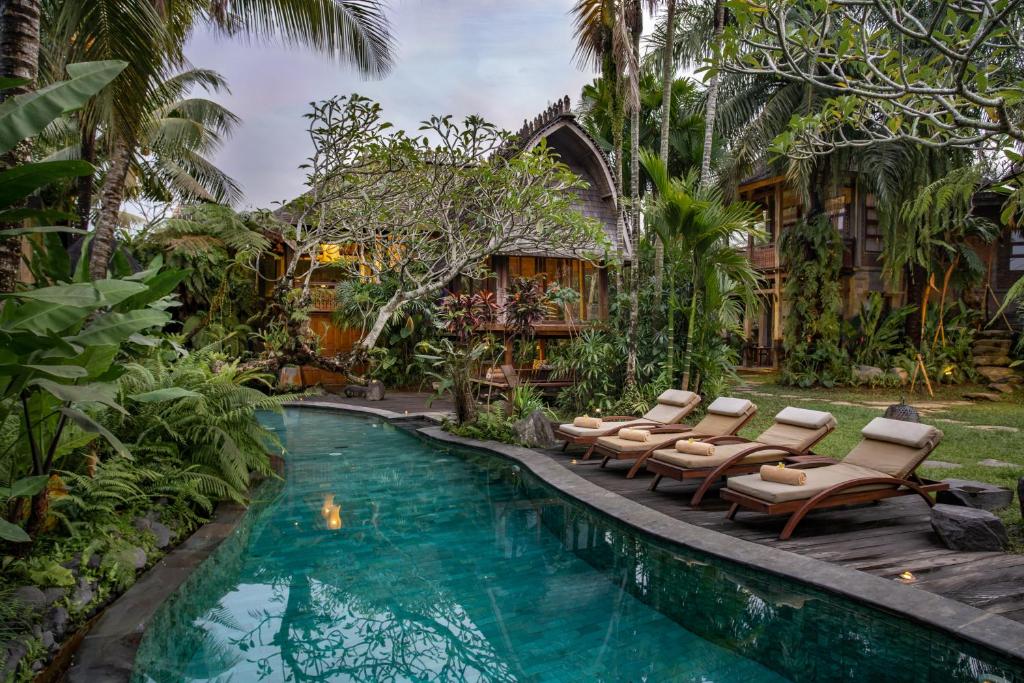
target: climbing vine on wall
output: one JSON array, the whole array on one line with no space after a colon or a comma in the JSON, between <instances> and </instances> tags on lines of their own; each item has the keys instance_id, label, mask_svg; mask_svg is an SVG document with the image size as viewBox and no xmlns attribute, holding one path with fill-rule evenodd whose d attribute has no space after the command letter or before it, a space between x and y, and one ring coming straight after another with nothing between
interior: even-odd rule
<instances>
[{"instance_id":1,"label":"climbing vine on wall","mask_svg":"<svg viewBox=\"0 0 1024 683\"><path fill-rule=\"evenodd\" d=\"M780 243L782 265L788 274L783 294L790 307L783 329L783 348L785 355L782 367L781 379L782 383L807 387L817 384L828 386L844 381L848 368L846 356L840 345L841 319L840 273L843 249L841 236L825 214L814 219L800 222L782 233Z\"/></svg>"}]
</instances>

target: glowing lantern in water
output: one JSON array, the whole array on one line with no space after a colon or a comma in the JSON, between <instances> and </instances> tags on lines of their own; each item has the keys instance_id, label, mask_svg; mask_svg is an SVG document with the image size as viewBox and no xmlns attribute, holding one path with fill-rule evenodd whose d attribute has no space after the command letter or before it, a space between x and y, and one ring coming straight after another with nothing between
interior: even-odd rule
<instances>
[{"instance_id":1,"label":"glowing lantern in water","mask_svg":"<svg viewBox=\"0 0 1024 683\"><path fill-rule=\"evenodd\" d=\"M331 530L337 530L341 528L343 524L340 515L340 506L336 505L331 505L327 517L326 515L327 528Z\"/></svg>"},{"instance_id":2,"label":"glowing lantern in water","mask_svg":"<svg viewBox=\"0 0 1024 683\"><path fill-rule=\"evenodd\" d=\"M328 494L325 498L322 506L320 512L322 516L326 519L330 513L330 509L334 506L334 494Z\"/></svg>"}]
</instances>

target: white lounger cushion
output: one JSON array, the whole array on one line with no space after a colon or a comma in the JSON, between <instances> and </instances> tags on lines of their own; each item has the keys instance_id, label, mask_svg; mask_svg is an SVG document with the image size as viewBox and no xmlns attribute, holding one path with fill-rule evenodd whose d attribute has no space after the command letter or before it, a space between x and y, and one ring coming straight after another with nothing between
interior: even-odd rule
<instances>
[{"instance_id":1,"label":"white lounger cushion","mask_svg":"<svg viewBox=\"0 0 1024 683\"><path fill-rule=\"evenodd\" d=\"M617 421L608 421L603 423L601 428L597 429L592 428L578 427L572 423L568 423L560 425L560 430L564 433L579 437L588 436L598 436L612 433L621 427L637 424L646 424L651 421L640 418L636 418L631 420Z\"/></svg>"},{"instance_id":2,"label":"white lounger cushion","mask_svg":"<svg viewBox=\"0 0 1024 683\"><path fill-rule=\"evenodd\" d=\"M832 465L802 470L807 476L806 484L800 486L764 481L758 474L728 477L727 488L769 503L781 503L793 501L807 500L831 487L844 482L862 478L878 478L886 475L869 468L843 462ZM886 488L886 485L869 485L846 489L843 493Z\"/></svg>"},{"instance_id":3,"label":"white lounger cushion","mask_svg":"<svg viewBox=\"0 0 1024 683\"><path fill-rule=\"evenodd\" d=\"M777 414L774 419L776 422L811 429L819 429L834 421L834 417L829 412L812 410L793 407L786 407Z\"/></svg>"},{"instance_id":4,"label":"white lounger cushion","mask_svg":"<svg viewBox=\"0 0 1024 683\"><path fill-rule=\"evenodd\" d=\"M736 444L716 444L713 455L707 456L681 453L675 449L659 449L652 454L651 459L682 467L693 469L716 467L722 464L742 451L759 445L755 443L740 443ZM746 456L741 463L746 464L768 462L777 462L789 453L776 449L768 449Z\"/></svg>"},{"instance_id":5,"label":"white lounger cushion","mask_svg":"<svg viewBox=\"0 0 1024 683\"><path fill-rule=\"evenodd\" d=\"M684 391L681 389L667 389L656 399L658 403L664 403L673 406L677 406L681 408L688 408L693 402L700 403L700 396L690 391Z\"/></svg>"},{"instance_id":6,"label":"white lounger cushion","mask_svg":"<svg viewBox=\"0 0 1024 683\"><path fill-rule=\"evenodd\" d=\"M719 397L712 402L707 408L707 412L733 417L737 417L743 415L749 411L752 405L751 401L744 399L728 397Z\"/></svg>"},{"instance_id":7,"label":"white lounger cushion","mask_svg":"<svg viewBox=\"0 0 1024 683\"><path fill-rule=\"evenodd\" d=\"M862 429L862 434L865 438L897 444L912 448L919 449L936 442L941 438L942 434L938 429L928 425L878 417L874 419Z\"/></svg>"},{"instance_id":8,"label":"white lounger cushion","mask_svg":"<svg viewBox=\"0 0 1024 683\"><path fill-rule=\"evenodd\" d=\"M642 442L624 439L615 435L598 437L597 444L615 453L632 453L641 454L658 446L671 446L681 438L687 438L692 432L652 433L646 441Z\"/></svg>"}]
</instances>

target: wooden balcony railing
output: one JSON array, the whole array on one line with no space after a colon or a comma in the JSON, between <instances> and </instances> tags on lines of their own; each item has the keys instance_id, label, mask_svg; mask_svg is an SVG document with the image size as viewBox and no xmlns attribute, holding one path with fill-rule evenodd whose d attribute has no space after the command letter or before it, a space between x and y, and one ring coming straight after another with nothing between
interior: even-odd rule
<instances>
[{"instance_id":1,"label":"wooden balcony railing","mask_svg":"<svg viewBox=\"0 0 1024 683\"><path fill-rule=\"evenodd\" d=\"M771 270L777 267L775 243L761 245L755 245L749 249L748 254L752 265L755 269L764 270Z\"/></svg>"}]
</instances>

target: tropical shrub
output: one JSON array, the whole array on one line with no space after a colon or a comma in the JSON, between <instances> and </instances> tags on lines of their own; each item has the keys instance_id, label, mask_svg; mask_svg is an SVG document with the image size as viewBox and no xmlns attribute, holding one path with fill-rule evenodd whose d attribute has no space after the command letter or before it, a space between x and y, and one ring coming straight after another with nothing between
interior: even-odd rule
<instances>
[{"instance_id":1,"label":"tropical shrub","mask_svg":"<svg viewBox=\"0 0 1024 683\"><path fill-rule=\"evenodd\" d=\"M506 301L502 309L502 318L511 335L520 337L525 340L533 337L535 326L544 320L549 311L547 293L542 282L536 278L528 278L521 277L512 279L508 288Z\"/></svg>"},{"instance_id":2,"label":"tropical shrub","mask_svg":"<svg viewBox=\"0 0 1024 683\"><path fill-rule=\"evenodd\" d=\"M556 404L563 413L581 414L599 409L608 410L616 403L621 383L621 373L625 356L609 332L594 330L584 330L579 336L549 349L549 362L553 367L553 376L563 378L574 377L574 384L561 390Z\"/></svg>"},{"instance_id":3,"label":"tropical shrub","mask_svg":"<svg viewBox=\"0 0 1024 683\"><path fill-rule=\"evenodd\" d=\"M366 375L392 387L415 386L424 379L424 369L416 358L416 346L422 342L434 339L438 332L433 320L434 306L425 299L414 299L394 313L381 334L382 344L369 351ZM360 278L347 278L338 282L334 290L335 308L332 319L337 326L358 330L363 337L380 307L384 306L396 290L397 284L386 278L377 281Z\"/></svg>"},{"instance_id":4,"label":"tropical shrub","mask_svg":"<svg viewBox=\"0 0 1024 683\"><path fill-rule=\"evenodd\" d=\"M265 212L237 213L229 207L215 204L183 205L175 216L135 236L131 242L138 254L160 256L171 266L189 271L180 288L181 308L175 313L188 342L197 349L218 341L224 350L238 356L245 350L244 341L265 309L257 285L259 259L271 246L265 232L278 224L271 214Z\"/></svg>"},{"instance_id":5,"label":"tropical shrub","mask_svg":"<svg viewBox=\"0 0 1024 683\"><path fill-rule=\"evenodd\" d=\"M886 304L883 295L878 292L871 292L862 303L859 313L844 324L845 346L853 364L879 367L885 369L891 367L895 356L906 347L905 326L906 320L917 308L912 305L905 306L886 311Z\"/></svg>"},{"instance_id":6,"label":"tropical shrub","mask_svg":"<svg viewBox=\"0 0 1024 683\"><path fill-rule=\"evenodd\" d=\"M841 299L839 287L843 245L839 233L826 215L822 214L812 221L802 221L782 232L779 242L782 266L788 272L783 295L792 308L786 318L783 333L784 357L780 379L783 383L805 387L817 384L830 387L845 380L849 371L846 356L840 346Z\"/></svg>"}]
</instances>

